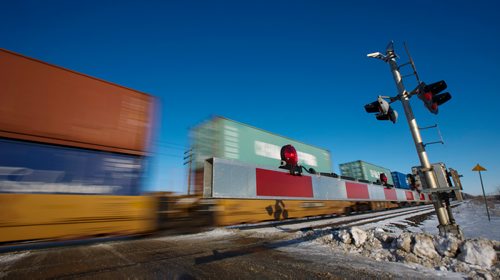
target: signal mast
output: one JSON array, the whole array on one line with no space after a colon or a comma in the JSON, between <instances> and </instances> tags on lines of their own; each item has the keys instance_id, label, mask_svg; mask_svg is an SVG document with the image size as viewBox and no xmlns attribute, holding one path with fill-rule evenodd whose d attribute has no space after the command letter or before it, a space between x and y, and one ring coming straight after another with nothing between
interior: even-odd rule
<instances>
[{"instance_id":1,"label":"signal mast","mask_svg":"<svg viewBox=\"0 0 500 280\"><path fill-rule=\"evenodd\" d=\"M377 113L376 120L389 120L395 123L397 119L397 112L391 108L390 103L401 101L414 142L421 165L421 169L429 189L424 191L430 192L435 209L439 222L438 228L441 235L446 235L450 233L462 237L463 234L453 218L449 203L449 199L446 194L450 191L455 189L448 187L438 187L436 180L433 173L433 168L429 161L421 135L409 101L412 96L416 95L423 101L425 106L431 113L438 114L438 107L451 99L450 93L439 93L448 87L444 81L427 85L420 80L413 61L406 48L410 61L399 66L396 61L397 56L394 49L392 40L387 46L385 54L378 52L368 54L367 57L376 58L388 63L398 90L398 95L394 97L379 96L377 100L364 106L367 113ZM411 65L418 84L416 88L410 92L406 91L400 71L401 66ZM389 98L389 102L385 100Z\"/></svg>"}]
</instances>

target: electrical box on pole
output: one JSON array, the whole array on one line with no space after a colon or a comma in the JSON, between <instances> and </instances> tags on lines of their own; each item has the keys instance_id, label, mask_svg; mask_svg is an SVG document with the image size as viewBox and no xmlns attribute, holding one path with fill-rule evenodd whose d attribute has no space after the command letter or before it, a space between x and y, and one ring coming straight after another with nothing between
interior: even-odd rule
<instances>
[{"instance_id":1,"label":"electrical box on pole","mask_svg":"<svg viewBox=\"0 0 500 280\"><path fill-rule=\"evenodd\" d=\"M455 193L456 200L460 201L464 200L463 199L462 191L463 189L460 178L461 177L463 176L459 174L457 170L450 168L449 171L451 177L453 182L453 184L456 188Z\"/></svg>"}]
</instances>

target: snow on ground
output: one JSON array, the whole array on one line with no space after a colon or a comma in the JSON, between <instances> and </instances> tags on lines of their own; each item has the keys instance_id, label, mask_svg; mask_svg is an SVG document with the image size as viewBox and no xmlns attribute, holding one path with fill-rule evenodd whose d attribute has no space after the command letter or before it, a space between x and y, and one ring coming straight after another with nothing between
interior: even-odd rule
<instances>
[{"instance_id":1,"label":"snow on ground","mask_svg":"<svg viewBox=\"0 0 500 280\"><path fill-rule=\"evenodd\" d=\"M413 215L409 213L398 218L388 214L382 222L374 218L381 213L364 214L356 216L372 215L373 222L356 227L354 223L342 229L327 227L316 229L304 230L310 222L288 225L273 225L263 228L247 228L240 230L233 228L219 228L203 233L170 237L163 237L159 239L203 239L207 241L235 236L249 236L273 240L282 239L291 240L290 245L277 248L314 261L342 261L349 265L355 265L362 269L368 270L381 267L392 275L396 275L421 278L441 278L500 279L500 265L497 259L497 252L500 248L500 204L490 206L491 222L488 222L484 205L474 201L468 201L452 209L456 220L464 232L466 240L460 240L454 236L442 237L438 235L436 215L432 215L420 225L407 219ZM349 217L336 217L336 221L343 220L349 225ZM408 274L409 269L420 274ZM316 226L320 226L319 222L311 222ZM432 208L425 212L433 212Z\"/></svg>"},{"instance_id":2,"label":"snow on ground","mask_svg":"<svg viewBox=\"0 0 500 280\"><path fill-rule=\"evenodd\" d=\"M412 212L410 214L399 216L394 217L390 217L381 221L365 224L359 227L366 230L377 228L382 228L389 232L396 234L394 235L399 235L406 231L415 224L406 219L415 216ZM433 207L421 212L423 214L435 212Z\"/></svg>"},{"instance_id":3,"label":"snow on ground","mask_svg":"<svg viewBox=\"0 0 500 280\"><path fill-rule=\"evenodd\" d=\"M19 260L29 255L31 253L28 251L24 252L17 253L11 253L0 255L0 263L5 263L14 262Z\"/></svg>"},{"instance_id":4,"label":"snow on ground","mask_svg":"<svg viewBox=\"0 0 500 280\"><path fill-rule=\"evenodd\" d=\"M489 209L491 220L489 222L484 202L480 200L468 200L452 210L457 224L460 226L466 238L485 238L493 240L500 241L500 203L495 204L491 203L489 205ZM432 234L438 234L438 221L436 215L432 215L417 228L410 228L410 230L417 232L424 232Z\"/></svg>"},{"instance_id":5,"label":"snow on ground","mask_svg":"<svg viewBox=\"0 0 500 280\"><path fill-rule=\"evenodd\" d=\"M356 227L351 227L340 229L331 229L327 228L301 233L313 242L327 245L336 250L386 263L401 263L423 267L434 270L436 277L455 277L456 274L448 274L444 272L456 272L469 279L500 279L500 265L497 258L497 253L500 249L500 204L490 204L491 223L488 221L485 206L478 201L468 201L453 209L455 219L464 232L466 240L461 240L453 236L442 237L438 235L437 223L437 217L432 215L420 225L405 219L412 215L390 218Z\"/></svg>"},{"instance_id":6,"label":"snow on ground","mask_svg":"<svg viewBox=\"0 0 500 280\"><path fill-rule=\"evenodd\" d=\"M343 251L336 247L324 242L320 242L316 241L307 241L299 243L295 246L290 246L279 248L279 250L287 252L299 257L304 258L316 263L325 263L325 267L329 263L333 262L340 263L344 266L363 271L368 271L377 272L381 279L387 278L404 279L463 279L464 275L461 273L431 269L415 263L389 262L381 260L377 260L354 253Z\"/></svg>"},{"instance_id":7,"label":"snow on ground","mask_svg":"<svg viewBox=\"0 0 500 280\"><path fill-rule=\"evenodd\" d=\"M407 219L413 215L409 214L397 217L388 216L382 221L376 221L355 227L355 223L350 223L351 227L340 229L335 229L328 227L289 234L303 240L298 246L286 247L286 250L292 250L311 255L317 254L320 247L327 247L336 252L342 252L348 255L357 263L356 257L370 259L378 263L382 266L393 265L403 269L400 265L413 268L422 272L423 277L485 279L500 279L500 264L498 263L496 251L500 250L500 205L490 205L491 223L487 218L484 206L476 201L468 201L452 209L456 220L464 232L466 239L461 241L453 236L443 237L438 235L437 224L437 217L432 215L420 225ZM297 225L284 225L271 228L249 230L257 236L262 237L280 234L305 225L301 223ZM371 264L365 263L366 268L370 268ZM424 212L434 212L433 208Z\"/></svg>"},{"instance_id":8,"label":"snow on ground","mask_svg":"<svg viewBox=\"0 0 500 280\"><path fill-rule=\"evenodd\" d=\"M178 235L172 236L168 236L153 238L156 240L163 240L167 241L182 240L209 239L214 239L222 237L227 237L233 235L235 235L236 230L221 228L216 228L214 229L209 231L192 234Z\"/></svg>"},{"instance_id":9,"label":"snow on ground","mask_svg":"<svg viewBox=\"0 0 500 280\"><path fill-rule=\"evenodd\" d=\"M0 264L3 264L4 269L0 271L0 278L3 278L7 276L9 272L8 273L8 268L16 262L26 257L31 254L29 250L25 252L17 252L4 254L0 255Z\"/></svg>"}]
</instances>

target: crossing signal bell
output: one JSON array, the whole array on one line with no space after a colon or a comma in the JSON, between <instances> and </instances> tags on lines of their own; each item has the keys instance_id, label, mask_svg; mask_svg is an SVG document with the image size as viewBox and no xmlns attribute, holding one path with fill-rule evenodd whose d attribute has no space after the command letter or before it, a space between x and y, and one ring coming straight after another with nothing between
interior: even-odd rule
<instances>
[{"instance_id":1,"label":"crossing signal bell","mask_svg":"<svg viewBox=\"0 0 500 280\"><path fill-rule=\"evenodd\" d=\"M449 92L441 93L440 92L446 89L447 85L445 81L441 79L441 81L431 84L427 85L424 83L421 84L418 90L418 96L424 103L424 104L429 111L434 114L438 114L438 107L446 102L451 99L451 95Z\"/></svg>"},{"instance_id":2,"label":"crossing signal bell","mask_svg":"<svg viewBox=\"0 0 500 280\"><path fill-rule=\"evenodd\" d=\"M377 113L376 115L376 119L379 120L391 120L394 124L397 120L398 115L396 111L392 109L392 108L388 102L380 96L379 96L377 100L377 101L367 104L364 107L367 113Z\"/></svg>"},{"instance_id":3,"label":"crossing signal bell","mask_svg":"<svg viewBox=\"0 0 500 280\"><path fill-rule=\"evenodd\" d=\"M280 168L288 169L289 170L291 175L301 175L301 173L302 167L298 165L298 154L296 150L292 145L289 144L282 147L280 152L281 158L281 164Z\"/></svg>"}]
</instances>

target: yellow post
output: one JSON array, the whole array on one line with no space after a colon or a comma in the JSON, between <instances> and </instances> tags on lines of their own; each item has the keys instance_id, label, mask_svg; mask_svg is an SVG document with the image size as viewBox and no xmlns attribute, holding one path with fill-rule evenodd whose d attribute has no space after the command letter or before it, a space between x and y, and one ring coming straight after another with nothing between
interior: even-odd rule
<instances>
[{"instance_id":1,"label":"yellow post","mask_svg":"<svg viewBox=\"0 0 500 280\"><path fill-rule=\"evenodd\" d=\"M478 164L472 169L472 171L476 171L480 173L479 174L482 190L485 203L485 205L488 217L488 220L491 221L488 207L487 202L487 201L483 184L482 176L481 175L481 171L487 171L486 169Z\"/></svg>"}]
</instances>

